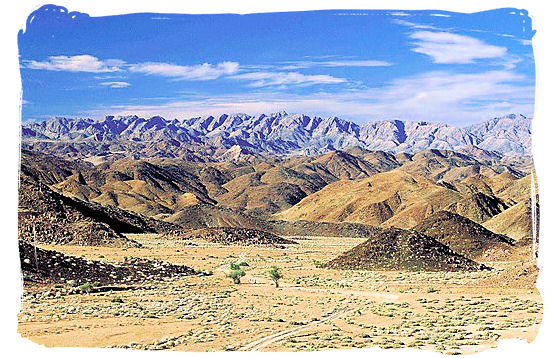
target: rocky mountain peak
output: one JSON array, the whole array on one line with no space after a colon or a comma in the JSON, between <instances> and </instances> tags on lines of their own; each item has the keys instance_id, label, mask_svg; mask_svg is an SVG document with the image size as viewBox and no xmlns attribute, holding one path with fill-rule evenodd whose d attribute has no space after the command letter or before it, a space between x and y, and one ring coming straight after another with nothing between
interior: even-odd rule
<instances>
[{"instance_id":1,"label":"rocky mountain peak","mask_svg":"<svg viewBox=\"0 0 550 358\"><path fill-rule=\"evenodd\" d=\"M515 155L528 154L530 150L531 119L519 114L512 114L463 128L454 127L446 124L422 121L384 120L359 125L353 122L333 116L327 118L313 117L303 114L289 114L285 110L267 115L252 116L242 113L194 117L178 120L167 120L159 115L147 119L136 116L107 116L100 121L78 118L55 117L43 122L23 124L22 137L38 140L57 140L62 146L65 141L86 141L90 146L95 142L111 142L115 145L124 147L126 141L146 143L150 147L164 147L155 151L156 155L162 155L171 144L186 151L190 150L189 145L200 143L217 150L227 151L235 145L245 148L253 154L270 155L304 155L321 154L331 150L344 150L353 146L375 151L415 153L426 149L453 150L473 147L490 152L497 152L501 155Z\"/></svg>"}]
</instances>

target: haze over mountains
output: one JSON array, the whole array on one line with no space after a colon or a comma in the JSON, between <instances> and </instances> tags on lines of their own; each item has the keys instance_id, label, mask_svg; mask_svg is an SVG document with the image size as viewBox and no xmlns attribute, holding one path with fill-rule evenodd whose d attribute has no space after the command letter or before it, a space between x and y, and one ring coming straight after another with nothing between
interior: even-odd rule
<instances>
[{"instance_id":1,"label":"haze over mountains","mask_svg":"<svg viewBox=\"0 0 550 358\"><path fill-rule=\"evenodd\" d=\"M122 152L131 153L136 157L178 157L193 161L236 160L267 155L285 156L292 155L314 155L336 150L344 150L353 147L396 153L402 152L413 153L428 149L453 150L474 147L503 156L511 156L529 154L531 145L531 120L522 115L513 114L464 128L457 128L441 123L418 122L395 120L372 122L361 125L336 117L323 118L281 112L268 115L252 116L245 114L222 115L168 120L158 116L147 119L136 116L108 116L98 122L90 119L56 117L46 121L24 124L22 130L25 148L47 151L71 157L86 157L116 155Z\"/></svg>"}]
</instances>

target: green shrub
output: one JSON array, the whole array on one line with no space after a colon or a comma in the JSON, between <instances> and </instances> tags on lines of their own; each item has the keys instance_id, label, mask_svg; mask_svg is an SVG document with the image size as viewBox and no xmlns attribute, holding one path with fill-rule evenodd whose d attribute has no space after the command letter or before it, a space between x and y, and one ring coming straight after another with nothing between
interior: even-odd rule
<instances>
[{"instance_id":1,"label":"green shrub","mask_svg":"<svg viewBox=\"0 0 550 358\"><path fill-rule=\"evenodd\" d=\"M278 281L283 277L280 271L280 268L276 266L272 266L268 273L270 277L274 282L277 289L279 286Z\"/></svg>"},{"instance_id":2,"label":"green shrub","mask_svg":"<svg viewBox=\"0 0 550 358\"><path fill-rule=\"evenodd\" d=\"M319 260L314 259L312 260L315 267L318 268L322 268L323 266L323 262Z\"/></svg>"},{"instance_id":3,"label":"green shrub","mask_svg":"<svg viewBox=\"0 0 550 358\"><path fill-rule=\"evenodd\" d=\"M90 293L93 287L91 283L86 282L78 287L81 292Z\"/></svg>"},{"instance_id":4,"label":"green shrub","mask_svg":"<svg viewBox=\"0 0 550 358\"><path fill-rule=\"evenodd\" d=\"M240 282L241 277L245 276L247 274L241 269L240 269L238 265L235 266L238 268L234 269L230 269L232 270L227 274L227 277L232 279L235 284L240 284L241 280Z\"/></svg>"}]
</instances>

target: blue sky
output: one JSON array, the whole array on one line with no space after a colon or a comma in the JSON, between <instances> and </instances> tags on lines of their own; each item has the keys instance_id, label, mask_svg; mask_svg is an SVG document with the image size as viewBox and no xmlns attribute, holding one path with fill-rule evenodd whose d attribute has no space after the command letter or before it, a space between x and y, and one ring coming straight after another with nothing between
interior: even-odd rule
<instances>
[{"instance_id":1,"label":"blue sky","mask_svg":"<svg viewBox=\"0 0 550 358\"><path fill-rule=\"evenodd\" d=\"M94 17L49 5L30 14L25 31L18 34L23 93L22 120L42 120L57 115L100 118L106 115L136 114L147 117L161 115L167 118L181 118L199 115L243 112L251 114L269 113L282 110L324 116L336 116L360 123L368 121L394 118L442 122L463 126L510 113L532 114L534 109L535 67L531 39L534 33L526 10L504 9L472 14L464 14L439 11L383 11L347 10L239 15L226 14L216 15L142 14Z\"/></svg>"}]
</instances>

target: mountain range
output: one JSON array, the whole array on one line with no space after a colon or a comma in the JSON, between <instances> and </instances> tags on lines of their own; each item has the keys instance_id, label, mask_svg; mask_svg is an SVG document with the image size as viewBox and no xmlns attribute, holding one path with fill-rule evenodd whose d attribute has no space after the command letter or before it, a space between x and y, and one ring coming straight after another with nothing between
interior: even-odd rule
<instances>
[{"instance_id":1,"label":"mountain range","mask_svg":"<svg viewBox=\"0 0 550 358\"><path fill-rule=\"evenodd\" d=\"M48 152L67 157L95 157L116 156L122 153L131 154L134 158L175 157L193 161L219 161L255 158L267 156L314 155L356 147L375 151L415 153L426 149L455 150L472 147L506 156L530 154L531 142L531 119L519 114L512 114L467 127L460 128L441 123L388 120L366 123L361 125L336 117L323 118L280 112L275 114L254 116L243 114L208 116L169 120L156 116L147 119L136 116L107 116L100 120L77 118L54 117L46 121L22 124L23 148Z\"/></svg>"}]
</instances>

